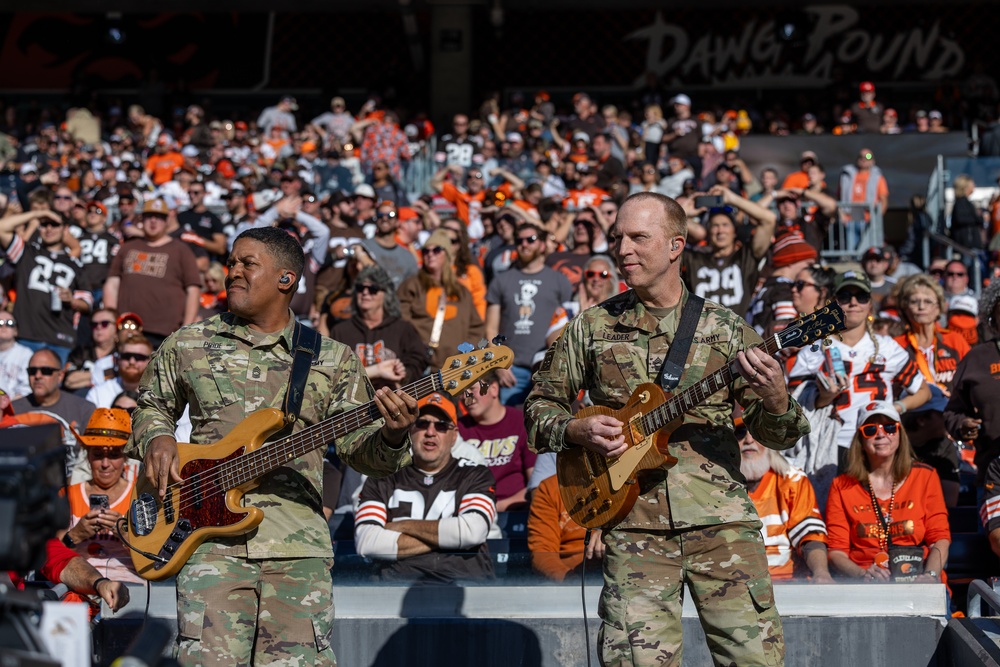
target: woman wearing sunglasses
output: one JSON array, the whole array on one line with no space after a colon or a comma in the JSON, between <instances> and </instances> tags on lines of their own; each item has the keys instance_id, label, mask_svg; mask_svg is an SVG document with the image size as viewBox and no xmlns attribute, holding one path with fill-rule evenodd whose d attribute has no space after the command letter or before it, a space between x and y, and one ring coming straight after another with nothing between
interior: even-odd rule
<instances>
[{"instance_id":1,"label":"woman wearing sunglasses","mask_svg":"<svg viewBox=\"0 0 1000 667\"><path fill-rule=\"evenodd\" d=\"M790 373L789 385L808 413L812 432L789 452L790 459L809 474L821 502L825 498L834 474L845 470L848 450L854 435L854 427L861 407L873 401L887 401L901 412L923 405L932 396L918 368L903 348L891 338L873 333L871 315L872 301L870 281L863 272L851 270L836 275L832 290L835 299L844 311L845 330L826 339L830 344L817 342L800 350Z\"/></svg>"},{"instance_id":2,"label":"woman wearing sunglasses","mask_svg":"<svg viewBox=\"0 0 1000 667\"><path fill-rule=\"evenodd\" d=\"M889 401L874 401L864 406L859 414L858 428L850 445L845 473L835 479L830 491L826 514L830 563L841 575L865 582L877 583L891 581L894 575L906 576L905 568L897 568L891 573L889 559L896 556L894 548L918 547L923 561L910 571L917 582L937 583L945 581L943 569L947 562L950 537L948 515L937 473L929 466L914 461L909 441L900 424L900 415Z\"/></svg>"},{"instance_id":3,"label":"woman wearing sunglasses","mask_svg":"<svg viewBox=\"0 0 1000 667\"><path fill-rule=\"evenodd\" d=\"M400 306L390 275L381 267L373 265L361 270L354 283L354 294L351 318L336 322L330 330L330 337L350 347L360 358L375 388L386 387L397 388L418 379L426 366L427 350L413 326L400 317Z\"/></svg>"},{"instance_id":4,"label":"woman wearing sunglasses","mask_svg":"<svg viewBox=\"0 0 1000 667\"><path fill-rule=\"evenodd\" d=\"M614 267L614 262L608 257L604 255L595 255L588 260L585 265L582 279L578 285L572 300L578 306L574 315L602 302L620 292L619 277Z\"/></svg>"},{"instance_id":5,"label":"woman wearing sunglasses","mask_svg":"<svg viewBox=\"0 0 1000 667\"><path fill-rule=\"evenodd\" d=\"M411 323L420 335L420 340L430 347L428 362L430 370L437 371L447 358L455 354L458 345L464 342L477 343L485 334L485 326L475 307L472 295L456 278L452 267L454 252L448 233L440 227L430 235L421 250L423 262L419 273L403 281L398 290L402 317Z\"/></svg>"},{"instance_id":6,"label":"woman wearing sunglasses","mask_svg":"<svg viewBox=\"0 0 1000 667\"><path fill-rule=\"evenodd\" d=\"M91 333L91 343L84 345L79 345L71 351L64 369L65 373L62 389L83 395L94 385L114 377L114 370L111 356L115 352L118 339L118 331L116 327L117 310L109 308L102 308L95 311L90 321Z\"/></svg>"}]
</instances>

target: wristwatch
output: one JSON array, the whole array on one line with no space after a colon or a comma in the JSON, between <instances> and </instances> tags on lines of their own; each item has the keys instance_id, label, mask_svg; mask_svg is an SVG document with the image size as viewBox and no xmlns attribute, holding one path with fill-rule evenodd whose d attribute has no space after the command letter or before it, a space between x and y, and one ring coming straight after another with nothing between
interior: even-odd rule
<instances>
[{"instance_id":1,"label":"wristwatch","mask_svg":"<svg viewBox=\"0 0 1000 667\"><path fill-rule=\"evenodd\" d=\"M76 547L76 544L67 531L62 538L62 543L66 546L71 549Z\"/></svg>"},{"instance_id":2,"label":"wristwatch","mask_svg":"<svg viewBox=\"0 0 1000 667\"><path fill-rule=\"evenodd\" d=\"M936 579L938 578L939 574L937 571L933 570L926 570L924 574L928 575Z\"/></svg>"}]
</instances>

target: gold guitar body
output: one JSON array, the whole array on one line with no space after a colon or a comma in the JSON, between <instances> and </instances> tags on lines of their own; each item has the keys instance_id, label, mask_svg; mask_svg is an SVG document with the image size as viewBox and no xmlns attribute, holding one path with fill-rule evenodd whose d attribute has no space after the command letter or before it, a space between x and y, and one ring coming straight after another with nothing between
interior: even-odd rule
<instances>
[{"instance_id":1,"label":"gold guitar body","mask_svg":"<svg viewBox=\"0 0 1000 667\"><path fill-rule=\"evenodd\" d=\"M589 528L603 528L620 522L631 510L639 494L639 486L635 475L641 470L671 468L678 460L667 452L667 444L672 429L671 424L648 435L643 432L639 419L664 403L670 396L657 384L647 383L637 387L624 407L618 409L596 406L581 409L574 417L581 418L596 415L609 415L624 423L627 449L620 457L610 459L582 447L570 447L559 452L557 456L557 475L561 496L568 513L579 525Z\"/></svg>"}]
</instances>

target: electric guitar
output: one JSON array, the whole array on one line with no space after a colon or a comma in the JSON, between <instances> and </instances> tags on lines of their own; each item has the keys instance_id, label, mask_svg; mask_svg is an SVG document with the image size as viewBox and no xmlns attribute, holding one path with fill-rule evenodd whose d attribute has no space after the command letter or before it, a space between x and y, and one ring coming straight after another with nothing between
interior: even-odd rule
<instances>
[{"instance_id":1,"label":"electric guitar","mask_svg":"<svg viewBox=\"0 0 1000 667\"><path fill-rule=\"evenodd\" d=\"M570 447L557 454L557 476L561 496L569 514L579 525L589 528L602 528L616 525L630 512L639 494L636 474L642 470L673 467L678 460L668 453L668 441L671 433L682 424L683 414L738 378L738 362L734 361L707 376L678 395L672 395L653 382L639 385L621 409L594 406L582 409L574 416L581 418L600 414L613 416L624 424L624 434L628 449L619 457L610 459L583 447ZM820 310L797 320L769 338L758 348L770 356L787 347L801 347L844 329L844 313L835 301Z\"/></svg>"},{"instance_id":2,"label":"electric guitar","mask_svg":"<svg viewBox=\"0 0 1000 667\"><path fill-rule=\"evenodd\" d=\"M383 417L373 401L271 442L266 439L289 423L281 410L270 408L259 410L248 416L220 441L213 445L178 444L182 482L170 482L162 502L157 488L140 471L133 489L123 542L132 550L132 560L138 574L147 580L158 581L175 575L198 546L208 539L242 535L256 527L264 517L262 509L242 504L244 494L256 486L260 477L294 459L373 423ZM493 370L513 365L514 353L506 346L492 346L449 357L440 370L401 389L417 400L435 392L445 392L454 395Z\"/></svg>"}]
</instances>

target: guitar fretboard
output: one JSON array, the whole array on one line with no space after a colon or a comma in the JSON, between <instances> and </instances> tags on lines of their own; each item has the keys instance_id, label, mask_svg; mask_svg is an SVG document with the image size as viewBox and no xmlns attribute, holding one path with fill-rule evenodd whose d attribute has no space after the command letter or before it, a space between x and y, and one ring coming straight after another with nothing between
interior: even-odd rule
<instances>
[{"instance_id":1,"label":"guitar fretboard","mask_svg":"<svg viewBox=\"0 0 1000 667\"><path fill-rule=\"evenodd\" d=\"M264 445L256 451L237 457L219 465L217 471L219 484L225 488L233 488L263 475L296 458L346 436L355 431L371 424L382 417L375 403L371 402L310 426L280 440ZM436 372L401 389L417 401L443 388L441 372Z\"/></svg>"}]
</instances>

